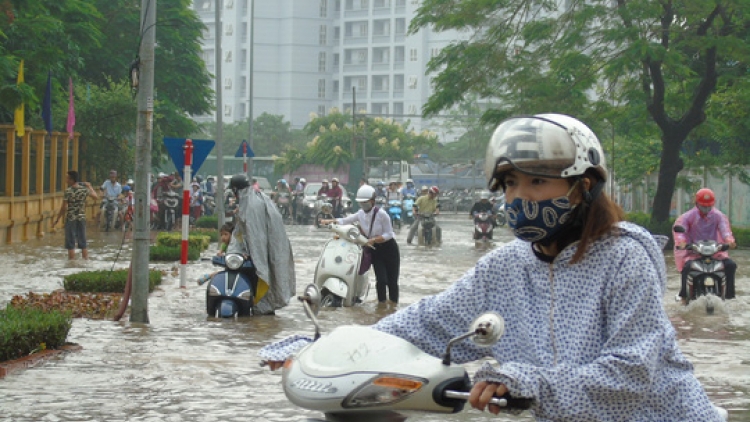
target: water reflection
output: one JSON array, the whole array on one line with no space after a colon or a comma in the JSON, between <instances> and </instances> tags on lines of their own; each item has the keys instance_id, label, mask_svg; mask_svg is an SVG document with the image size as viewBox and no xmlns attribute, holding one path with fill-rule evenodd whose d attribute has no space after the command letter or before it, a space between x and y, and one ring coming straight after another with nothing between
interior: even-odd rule
<instances>
[{"instance_id":1,"label":"water reflection","mask_svg":"<svg viewBox=\"0 0 750 422\"><path fill-rule=\"evenodd\" d=\"M242 318L237 320L219 320L205 316L205 290L193 282L202 274L213 270L210 263L202 262L188 267L188 289L179 289L179 276L173 263L154 264L167 273L164 284L149 297L149 325L76 319L68 339L84 349L0 380L0 414L6 421L282 421L314 419L322 415L296 408L287 401L280 387L280 375L260 366L255 352L266 343L295 333L310 334L314 331L301 306L295 303L271 316ZM750 289L747 285L750 271L750 252L742 250L731 252L738 264L737 299L717 308L715 315L707 316L699 301L686 309L673 302L680 280L668 255L669 284L664 304L679 335L681 348L694 364L696 373L714 402L729 409L732 421L750 421ZM132 243L118 232L101 233L91 230L90 261L68 261L61 232L20 245L0 246L0 307L4 307L13 295L62 289L62 276L79 271L127 267ZM401 307L420 299L443 290L472 266L482 253L475 250L470 236L471 224L466 218L446 218L442 220L445 244L441 249L428 251L405 245L406 229L397 236L402 251ZM289 227L298 278L298 292L312 279L316 260L328 235L309 226ZM345 323L371 324L394 310L377 306L372 288L367 301L359 307L320 311L319 319L324 331ZM410 414L409 421L430 422L459 421L528 421L532 418L500 416L468 410L456 415ZM496 241L500 243L511 239L508 229L500 229ZM478 364L468 366L472 374Z\"/></svg>"}]
</instances>

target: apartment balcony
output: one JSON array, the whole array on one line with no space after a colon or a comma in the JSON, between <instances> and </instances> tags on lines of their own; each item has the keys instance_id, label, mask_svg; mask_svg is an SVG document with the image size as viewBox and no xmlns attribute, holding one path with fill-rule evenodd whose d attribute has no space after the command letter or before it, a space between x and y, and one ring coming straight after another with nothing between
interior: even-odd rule
<instances>
[{"instance_id":1,"label":"apartment balcony","mask_svg":"<svg viewBox=\"0 0 750 422\"><path fill-rule=\"evenodd\" d=\"M365 63L357 63L355 64L344 64L343 69L344 72L359 72L366 71L367 69L367 64Z\"/></svg>"},{"instance_id":2,"label":"apartment balcony","mask_svg":"<svg viewBox=\"0 0 750 422\"><path fill-rule=\"evenodd\" d=\"M373 10L373 15L387 15L391 14L391 10L390 6L385 6L387 7L374 7Z\"/></svg>"},{"instance_id":3,"label":"apartment balcony","mask_svg":"<svg viewBox=\"0 0 750 422\"><path fill-rule=\"evenodd\" d=\"M373 63L372 66L372 70L375 71L389 71L391 67L390 63L388 62L379 62L377 63Z\"/></svg>"},{"instance_id":4,"label":"apartment balcony","mask_svg":"<svg viewBox=\"0 0 750 422\"><path fill-rule=\"evenodd\" d=\"M368 37L366 36L346 36L344 40L344 44L347 45L364 44L368 44Z\"/></svg>"},{"instance_id":5,"label":"apartment balcony","mask_svg":"<svg viewBox=\"0 0 750 422\"><path fill-rule=\"evenodd\" d=\"M405 40L405 33L396 33L394 37L394 42L404 42Z\"/></svg>"},{"instance_id":6,"label":"apartment balcony","mask_svg":"<svg viewBox=\"0 0 750 422\"><path fill-rule=\"evenodd\" d=\"M354 9L352 10L345 10L344 13L344 17L346 18L367 17L369 16L369 10L365 9Z\"/></svg>"},{"instance_id":7,"label":"apartment balcony","mask_svg":"<svg viewBox=\"0 0 750 422\"><path fill-rule=\"evenodd\" d=\"M385 99L389 98L389 93L387 89L373 89L372 93L371 94L371 99Z\"/></svg>"},{"instance_id":8,"label":"apartment balcony","mask_svg":"<svg viewBox=\"0 0 750 422\"><path fill-rule=\"evenodd\" d=\"M393 98L396 99L402 99L404 96L404 92L403 88L394 88L393 94Z\"/></svg>"},{"instance_id":9,"label":"apartment balcony","mask_svg":"<svg viewBox=\"0 0 750 422\"><path fill-rule=\"evenodd\" d=\"M404 68L404 61L398 61L394 62L394 70L403 70Z\"/></svg>"},{"instance_id":10,"label":"apartment balcony","mask_svg":"<svg viewBox=\"0 0 750 422\"><path fill-rule=\"evenodd\" d=\"M372 43L390 43L391 38L389 33L384 35L373 35Z\"/></svg>"}]
</instances>

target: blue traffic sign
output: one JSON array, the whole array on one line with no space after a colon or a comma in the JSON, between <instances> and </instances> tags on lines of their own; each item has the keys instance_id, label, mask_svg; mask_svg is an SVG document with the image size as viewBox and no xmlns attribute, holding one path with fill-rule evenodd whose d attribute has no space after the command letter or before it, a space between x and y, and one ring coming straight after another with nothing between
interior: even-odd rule
<instances>
[{"instance_id":1,"label":"blue traffic sign","mask_svg":"<svg viewBox=\"0 0 750 422\"><path fill-rule=\"evenodd\" d=\"M177 170L184 180L184 172L185 160L184 147L186 138L165 138L163 140L168 153ZM215 145L215 141L211 140L199 140L193 139L193 158L191 166L191 174L196 175L201 166Z\"/></svg>"},{"instance_id":2,"label":"blue traffic sign","mask_svg":"<svg viewBox=\"0 0 750 422\"><path fill-rule=\"evenodd\" d=\"M235 157L244 157L243 150L243 146L247 146L247 154L246 156L250 158L255 157L255 155L253 151L248 144L246 140L243 140L238 149L235 155Z\"/></svg>"}]
</instances>

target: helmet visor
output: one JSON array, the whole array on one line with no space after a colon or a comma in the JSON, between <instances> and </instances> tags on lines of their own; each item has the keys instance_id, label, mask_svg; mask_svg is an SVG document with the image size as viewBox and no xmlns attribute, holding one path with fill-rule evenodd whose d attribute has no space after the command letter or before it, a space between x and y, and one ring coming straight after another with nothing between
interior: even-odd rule
<instances>
[{"instance_id":1,"label":"helmet visor","mask_svg":"<svg viewBox=\"0 0 750 422\"><path fill-rule=\"evenodd\" d=\"M495 131L488 145L486 166L485 171L488 175L500 174L514 169L530 175L559 178L563 177L563 171L574 165L576 160L576 147L573 140L566 129L554 122L536 117L522 117L508 120L499 126Z\"/></svg>"}]
</instances>

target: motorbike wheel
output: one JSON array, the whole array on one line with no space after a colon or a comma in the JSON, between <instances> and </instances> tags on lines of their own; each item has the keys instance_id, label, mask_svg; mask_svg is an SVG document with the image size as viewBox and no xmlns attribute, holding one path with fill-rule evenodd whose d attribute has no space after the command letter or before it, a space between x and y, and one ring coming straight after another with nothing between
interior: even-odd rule
<instances>
[{"instance_id":1,"label":"motorbike wheel","mask_svg":"<svg viewBox=\"0 0 750 422\"><path fill-rule=\"evenodd\" d=\"M315 216L315 220L314 223L316 228L320 228L321 226L320 220L323 219L324 215L323 213L319 213Z\"/></svg>"},{"instance_id":2,"label":"motorbike wheel","mask_svg":"<svg viewBox=\"0 0 750 422\"><path fill-rule=\"evenodd\" d=\"M394 219L394 227L395 227L399 230L400 230L402 226L401 222L402 223L400 219L396 219L395 221Z\"/></svg>"},{"instance_id":3,"label":"motorbike wheel","mask_svg":"<svg viewBox=\"0 0 750 422\"><path fill-rule=\"evenodd\" d=\"M341 307L343 303L343 299L342 298L327 291L325 291L321 300L320 307Z\"/></svg>"},{"instance_id":4,"label":"motorbike wheel","mask_svg":"<svg viewBox=\"0 0 750 422\"><path fill-rule=\"evenodd\" d=\"M425 247L428 248L432 246L432 230L430 229L425 229L424 231L423 229L424 243Z\"/></svg>"},{"instance_id":5,"label":"motorbike wheel","mask_svg":"<svg viewBox=\"0 0 750 422\"><path fill-rule=\"evenodd\" d=\"M505 225L507 221L506 222L506 218L504 214L498 214L496 218L496 222L498 227L501 227Z\"/></svg>"},{"instance_id":6,"label":"motorbike wheel","mask_svg":"<svg viewBox=\"0 0 750 422\"><path fill-rule=\"evenodd\" d=\"M106 211L105 226L105 231L108 232L112 226L112 214L110 211Z\"/></svg>"}]
</instances>

